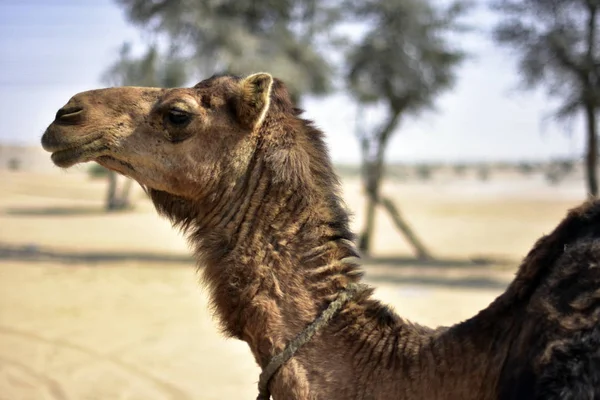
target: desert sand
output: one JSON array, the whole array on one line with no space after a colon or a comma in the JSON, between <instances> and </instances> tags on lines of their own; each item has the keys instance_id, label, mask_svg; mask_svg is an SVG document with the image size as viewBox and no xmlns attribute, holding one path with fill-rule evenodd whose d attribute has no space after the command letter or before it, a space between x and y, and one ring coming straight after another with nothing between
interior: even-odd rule
<instances>
[{"instance_id":1,"label":"desert sand","mask_svg":"<svg viewBox=\"0 0 600 400\"><path fill-rule=\"evenodd\" d=\"M208 307L208 301L184 238L157 215L140 189L135 192L135 211L110 214L102 212L105 181L88 179L82 167L71 172L33 173L0 171L0 400L200 399L255 399L259 371L245 343L222 337ZM364 262L368 282L377 288L375 296L393 305L398 313L414 321L434 326L451 324L465 319L488 305L509 283L519 262L539 236L552 230L568 209L584 201L583 183L578 180L567 181L558 186L549 186L541 178L513 176L482 182L468 180L421 183L387 183L384 192L394 199L408 221L437 258L436 262L418 263L412 259L410 249L384 213L379 214L373 258ZM358 229L362 222L363 199L358 181L346 178L343 195L354 214L353 225Z\"/></svg>"}]
</instances>

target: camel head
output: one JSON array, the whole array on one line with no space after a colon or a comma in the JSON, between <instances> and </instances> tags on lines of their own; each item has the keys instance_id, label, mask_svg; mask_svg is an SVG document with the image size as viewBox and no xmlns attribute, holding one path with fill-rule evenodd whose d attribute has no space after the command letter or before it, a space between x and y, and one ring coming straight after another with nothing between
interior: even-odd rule
<instances>
[{"instance_id":1,"label":"camel head","mask_svg":"<svg viewBox=\"0 0 600 400\"><path fill-rule=\"evenodd\" d=\"M52 160L57 166L65 168L82 162L95 161L107 168L135 179L144 187L185 198L198 196L227 175L231 181L227 185L231 185L244 174L256 145L256 137L269 110L273 78L264 72L245 77L217 76L203 81L191 88L173 88L120 87L87 91L75 95L57 112L54 120L42 137L43 148L52 153Z\"/></svg>"}]
</instances>

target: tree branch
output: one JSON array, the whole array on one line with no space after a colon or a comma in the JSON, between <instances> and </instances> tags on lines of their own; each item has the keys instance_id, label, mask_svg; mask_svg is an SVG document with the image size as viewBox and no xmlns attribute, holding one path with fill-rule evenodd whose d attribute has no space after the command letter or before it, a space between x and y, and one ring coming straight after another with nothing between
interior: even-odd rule
<instances>
[{"instance_id":1,"label":"tree branch","mask_svg":"<svg viewBox=\"0 0 600 400\"><path fill-rule=\"evenodd\" d=\"M579 65L568 52L568 51L560 39L558 38L556 33L552 33L552 34L548 36L548 44L551 50L555 55L557 59L563 67L565 67L575 73L584 84L587 80L587 72L585 66Z\"/></svg>"},{"instance_id":2,"label":"tree branch","mask_svg":"<svg viewBox=\"0 0 600 400\"><path fill-rule=\"evenodd\" d=\"M597 0L588 0L588 9L590 13L588 21L588 36L587 34L588 45L586 57L586 63L589 70L589 78L593 81L589 83L593 85L599 82L599 80L596 74L595 62L594 58L596 53L595 51L596 41L596 30L598 2Z\"/></svg>"}]
</instances>

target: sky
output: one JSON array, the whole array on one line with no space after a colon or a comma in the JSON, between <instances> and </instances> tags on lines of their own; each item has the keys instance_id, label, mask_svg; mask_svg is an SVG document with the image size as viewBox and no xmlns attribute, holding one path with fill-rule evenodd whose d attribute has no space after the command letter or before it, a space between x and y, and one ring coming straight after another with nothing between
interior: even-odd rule
<instances>
[{"instance_id":1,"label":"sky","mask_svg":"<svg viewBox=\"0 0 600 400\"><path fill-rule=\"evenodd\" d=\"M545 161L558 158L581 158L584 146L583 124L577 119L571 125L558 124L549 117L554 106L542 91L530 92L518 90L519 82L515 59L510 51L496 46L485 31L490 28L493 17L482 7L467 21L482 28L464 39L461 45L471 53L470 58L459 68L457 85L437 101L437 110L402 121L389 146L387 161L399 162ZM121 9L112 0L0 0L0 143L37 145L44 130L52 121L57 110L77 92L102 87L100 75L116 58L120 45L125 41L142 43L143 33L127 22ZM311 119L325 132L333 161L340 163L357 163L360 158L358 143L354 136L356 105L342 93L320 98L308 98L302 103L307 118ZM199 75L197 81L207 78Z\"/></svg>"}]
</instances>

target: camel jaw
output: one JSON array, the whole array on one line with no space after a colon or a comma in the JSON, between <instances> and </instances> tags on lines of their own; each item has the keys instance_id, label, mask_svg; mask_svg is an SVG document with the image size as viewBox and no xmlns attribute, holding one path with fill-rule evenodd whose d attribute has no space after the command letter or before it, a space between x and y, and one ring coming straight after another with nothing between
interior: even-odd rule
<instances>
[{"instance_id":1,"label":"camel jaw","mask_svg":"<svg viewBox=\"0 0 600 400\"><path fill-rule=\"evenodd\" d=\"M116 172L122 175L126 176L130 176L135 170L133 166L129 162L122 161L109 155L103 155L98 157L93 161L95 161L102 166L108 169Z\"/></svg>"}]
</instances>

